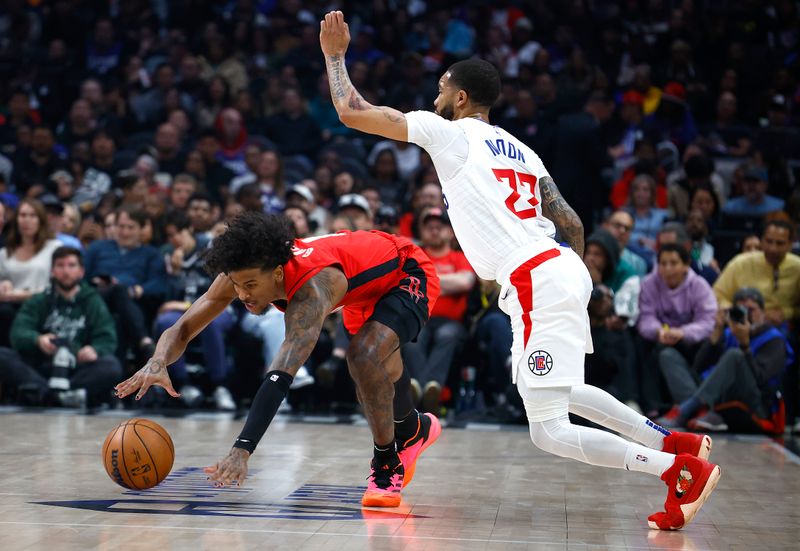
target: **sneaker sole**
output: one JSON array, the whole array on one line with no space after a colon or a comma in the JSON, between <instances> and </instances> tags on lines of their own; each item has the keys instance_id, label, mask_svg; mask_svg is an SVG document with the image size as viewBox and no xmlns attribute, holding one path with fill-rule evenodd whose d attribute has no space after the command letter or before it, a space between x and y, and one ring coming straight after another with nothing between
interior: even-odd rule
<instances>
[{"instance_id":1,"label":"sneaker sole","mask_svg":"<svg viewBox=\"0 0 800 551\"><path fill-rule=\"evenodd\" d=\"M404 470L403 488L410 483L415 473L416 462L425 450L437 440L441 433L441 425L439 419L435 416L429 413L423 414L431 418L431 425L428 439L425 440L416 458L412 464L407 466L403 464Z\"/></svg>"},{"instance_id":2,"label":"sneaker sole","mask_svg":"<svg viewBox=\"0 0 800 551\"><path fill-rule=\"evenodd\" d=\"M368 495L365 493L361 499L362 506L371 507L398 507L401 502L401 498L398 493L397 496L373 495Z\"/></svg>"},{"instance_id":3,"label":"sneaker sole","mask_svg":"<svg viewBox=\"0 0 800 551\"><path fill-rule=\"evenodd\" d=\"M721 470L719 466L715 466L710 474L700 495L694 502L679 506L684 516L684 522L681 526L675 527L671 527L670 530L678 530L689 524L700 510L716 487L721 476ZM648 526L652 529L657 530L661 530L654 521L648 521Z\"/></svg>"},{"instance_id":4,"label":"sneaker sole","mask_svg":"<svg viewBox=\"0 0 800 551\"><path fill-rule=\"evenodd\" d=\"M700 431L700 430L714 432L723 432L728 430L728 425L724 424L716 425L704 422L705 421L695 421L692 425L692 429Z\"/></svg>"},{"instance_id":5,"label":"sneaker sole","mask_svg":"<svg viewBox=\"0 0 800 551\"><path fill-rule=\"evenodd\" d=\"M698 452L697 457L708 461L711 454L713 443L712 439L708 435L704 435Z\"/></svg>"}]
</instances>

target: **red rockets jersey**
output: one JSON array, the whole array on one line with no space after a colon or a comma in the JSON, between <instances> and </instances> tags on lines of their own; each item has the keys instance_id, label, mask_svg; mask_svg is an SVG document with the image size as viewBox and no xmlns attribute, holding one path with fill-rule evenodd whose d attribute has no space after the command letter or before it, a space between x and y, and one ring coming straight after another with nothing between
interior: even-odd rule
<instances>
[{"instance_id":1,"label":"red rockets jersey","mask_svg":"<svg viewBox=\"0 0 800 551\"><path fill-rule=\"evenodd\" d=\"M285 279L284 285L289 302L300 287L325 267L336 267L344 273L348 281L348 291L337 307L365 306L373 304L396 285L406 275L402 270L405 261L417 247L408 239L376 231L341 232L304 239L296 239L293 248L293 256L284 266Z\"/></svg>"}]
</instances>

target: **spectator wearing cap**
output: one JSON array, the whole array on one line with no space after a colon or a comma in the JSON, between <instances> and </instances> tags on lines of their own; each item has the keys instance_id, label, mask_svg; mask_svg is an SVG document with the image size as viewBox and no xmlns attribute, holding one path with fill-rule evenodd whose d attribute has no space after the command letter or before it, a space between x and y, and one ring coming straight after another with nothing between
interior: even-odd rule
<instances>
[{"instance_id":1,"label":"spectator wearing cap","mask_svg":"<svg viewBox=\"0 0 800 551\"><path fill-rule=\"evenodd\" d=\"M672 81L667 83L664 87L657 110L652 114L646 117L644 121L644 129L657 137L659 141L670 141L682 151L688 145L694 141L698 133L694 118L686 102L686 89L681 83Z\"/></svg>"},{"instance_id":2,"label":"spectator wearing cap","mask_svg":"<svg viewBox=\"0 0 800 551\"><path fill-rule=\"evenodd\" d=\"M420 227L422 248L431 259L441 282L442 293L431 313L430 319L414 342L404 345L401 350L404 362L408 367L417 396L421 395L423 410L437 413L442 386L446 381L454 360L461 349L467 336L464 320L466 312L468 295L478 279L462 251L453 251L451 244L454 237L447 214L442 208L434 207L423 212Z\"/></svg>"},{"instance_id":3,"label":"spectator wearing cap","mask_svg":"<svg viewBox=\"0 0 800 551\"><path fill-rule=\"evenodd\" d=\"M664 244L658 251L657 269L643 280L639 297L639 316L637 327L639 334L647 341L654 344L655 364L666 378L673 369L688 371L700 344L711 333L717 308L717 303L710 285L690 268L690 256L688 251L678 243ZM645 409L657 409L660 404L657 381L661 377L655 372L650 373L646 366L643 378L643 394ZM686 397L669 387L674 402L682 400Z\"/></svg>"},{"instance_id":4,"label":"spectator wearing cap","mask_svg":"<svg viewBox=\"0 0 800 551\"><path fill-rule=\"evenodd\" d=\"M359 194L355 193L349 193L340 197L337 206L337 214L346 216L351 220L357 230L369 230L373 228L373 218L369 203L366 198Z\"/></svg>"},{"instance_id":5,"label":"spectator wearing cap","mask_svg":"<svg viewBox=\"0 0 800 551\"><path fill-rule=\"evenodd\" d=\"M288 187L286 193L286 206L294 206L304 209L308 215L315 209L315 197L309 188L305 184L299 183Z\"/></svg>"},{"instance_id":6,"label":"spectator wearing cap","mask_svg":"<svg viewBox=\"0 0 800 551\"><path fill-rule=\"evenodd\" d=\"M399 217L397 209L389 205L381 205L375 214L374 219L375 229L391 234L397 235L399 231Z\"/></svg>"},{"instance_id":7,"label":"spectator wearing cap","mask_svg":"<svg viewBox=\"0 0 800 551\"><path fill-rule=\"evenodd\" d=\"M685 426L698 431L723 431L728 429L727 423L717 410L719 405L738 402L737 406L759 420L768 420L777 403L785 371L794 359L794 352L785 335L772 324L766 316L764 297L758 289L744 286L733 293L731 310L721 309L716 316L716 321L709 337L703 341L696 355L692 369L684 365L674 365L666 381L675 391L676 405L657 423L669 427Z\"/></svg>"},{"instance_id":8,"label":"spectator wearing cap","mask_svg":"<svg viewBox=\"0 0 800 551\"><path fill-rule=\"evenodd\" d=\"M83 251L83 247L79 239L73 235L68 234L63 232L64 218L63 220L64 209L64 205L58 197L52 194L47 193L40 196L38 199L45 208L47 215L48 228L58 241L60 241L63 245Z\"/></svg>"},{"instance_id":9,"label":"spectator wearing cap","mask_svg":"<svg viewBox=\"0 0 800 551\"><path fill-rule=\"evenodd\" d=\"M766 221L761 240L762 251L741 253L728 262L714 285L714 290L721 308L729 308L733 301L733 296L737 290L743 287L754 287L760 291L764 299L766 319L776 326L784 326L785 322L800 319L800 257L790 252L795 238L795 226L789 221L778 219Z\"/></svg>"},{"instance_id":10,"label":"spectator wearing cap","mask_svg":"<svg viewBox=\"0 0 800 551\"><path fill-rule=\"evenodd\" d=\"M723 213L736 216L743 216L760 217L769 213L782 210L785 204L785 200L767 194L768 184L767 171L755 165L751 165L744 171L743 182L743 195L729 200L722 209Z\"/></svg>"}]
</instances>

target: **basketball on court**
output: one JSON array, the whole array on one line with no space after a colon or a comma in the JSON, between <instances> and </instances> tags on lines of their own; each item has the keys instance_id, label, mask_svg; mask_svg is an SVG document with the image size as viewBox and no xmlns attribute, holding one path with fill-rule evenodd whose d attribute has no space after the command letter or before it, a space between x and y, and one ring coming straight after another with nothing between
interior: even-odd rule
<instances>
[{"instance_id":1,"label":"basketball on court","mask_svg":"<svg viewBox=\"0 0 800 551\"><path fill-rule=\"evenodd\" d=\"M170 473L174 459L174 445L168 432L160 425L148 419L132 418L120 424L109 432L102 447L102 458L106 471L113 481L126 489L143 490L156 486Z\"/></svg>"}]
</instances>

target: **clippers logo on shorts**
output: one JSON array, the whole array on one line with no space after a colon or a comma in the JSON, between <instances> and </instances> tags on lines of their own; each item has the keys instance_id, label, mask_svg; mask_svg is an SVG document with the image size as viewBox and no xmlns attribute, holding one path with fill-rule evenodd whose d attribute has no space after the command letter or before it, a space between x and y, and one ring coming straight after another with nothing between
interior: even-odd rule
<instances>
[{"instance_id":1,"label":"clippers logo on shorts","mask_svg":"<svg viewBox=\"0 0 800 551\"><path fill-rule=\"evenodd\" d=\"M421 283L419 279L410 275L407 279L408 281L408 285L400 285L399 288L404 290L408 292L411 297L414 298L415 302L419 302L419 299L424 298L424 294L421 292L420 287Z\"/></svg>"},{"instance_id":2,"label":"clippers logo on shorts","mask_svg":"<svg viewBox=\"0 0 800 551\"><path fill-rule=\"evenodd\" d=\"M530 355L528 361L528 367L534 375L541 376L547 375L553 369L553 360L550 354L542 350L537 350Z\"/></svg>"}]
</instances>

